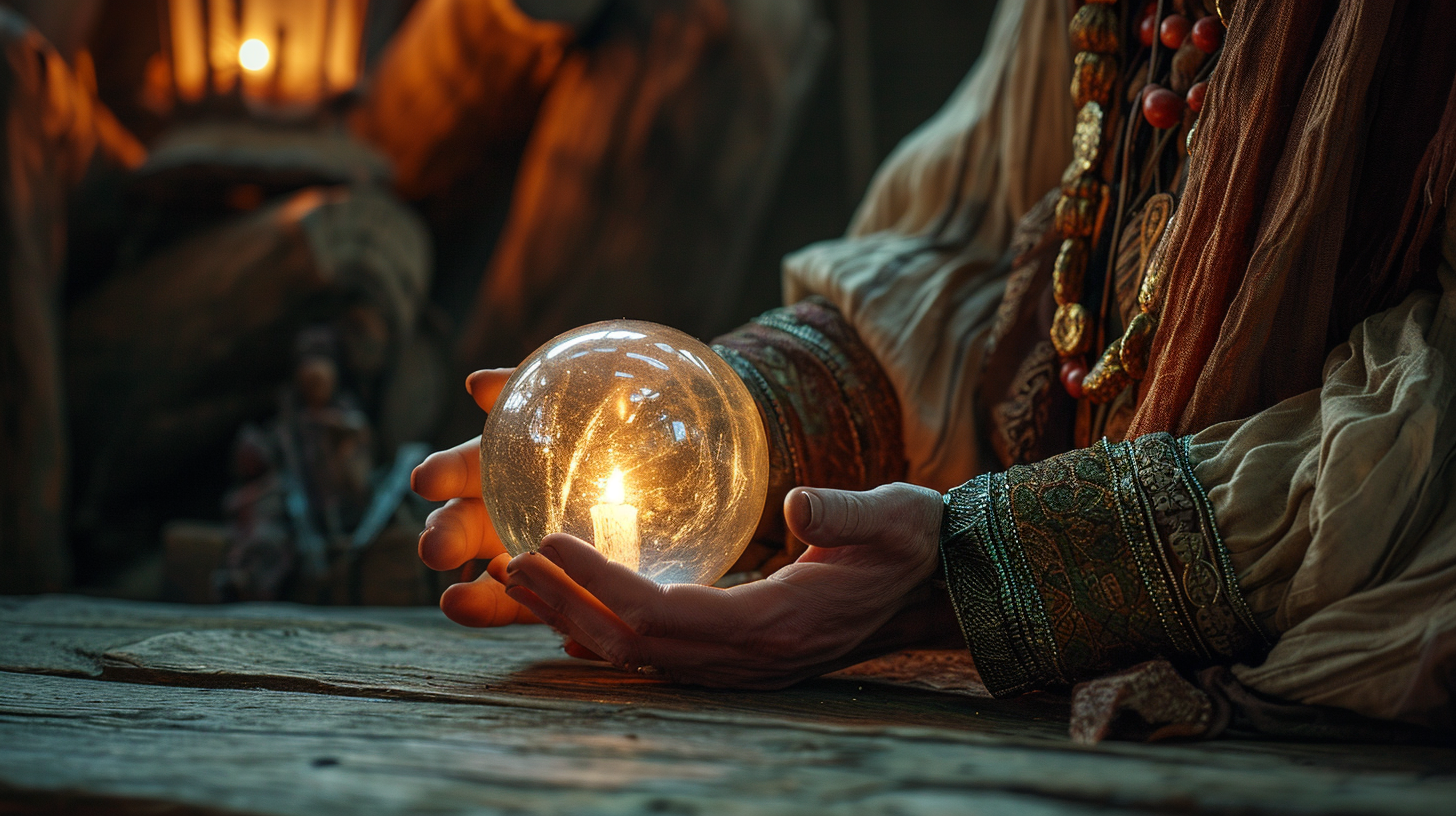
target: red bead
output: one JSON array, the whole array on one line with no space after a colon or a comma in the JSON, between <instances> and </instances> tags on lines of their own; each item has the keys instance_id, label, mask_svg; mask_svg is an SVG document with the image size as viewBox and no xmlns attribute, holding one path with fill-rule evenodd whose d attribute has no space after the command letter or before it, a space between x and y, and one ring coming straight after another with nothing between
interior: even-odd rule
<instances>
[{"instance_id":1,"label":"red bead","mask_svg":"<svg viewBox=\"0 0 1456 816\"><path fill-rule=\"evenodd\" d=\"M1160 38L1164 46L1175 50L1182 46L1192 27L1191 21L1186 17L1180 14L1172 14L1163 20L1159 29Z\"/></svg>"},{"instance_id":2,"label":"red bead","mask_svg":"<svg viewBox=\"0 0 1456 816\"><path fill-rule=\"evenodd\" d=\"M1139 28L1139 40L1145 46L1151 46L1154 40L1155 33L1157 29L1157 22L1153 16L1146 16L1141 22Z\"/></svg>"},{"instance_id":3,"label":"red bead","mask_svg":"<svg viewBox=\"0 0 1456 816\"><path fill-rule=\"evenodd\" d=\"M1144 90L1142 106L1145 119L1155 128L1164 129L1171 128L1181 123L1184 111L1184 100L1175 93L1158 85L1150 84Z\"/></svg>"},{"instance_id":4,"label":"red bead","mask_svg":"<svg viewBox=\"0 0 1456 816\"><path fill-rule=\"evenodd\" d=\"M1190 31L1193 43L1199 50L1205 53L1214 53L1222 44L1224 29L1222 24L1216 16L1209 15L1202 18L1195 23Z\"/></svg>"},{"instance_id":5,"label":"red bead","mask_svg":"<svg viewBox=\"0 0 1456 816\"><path fill-rule=\"evenodd\" d=\"M1075 399L1081 399L1083 395L1082 383L1088 372L1087 366L1082 358L1063 360L1060 372L1060 379L1066 391Z\"/></svg>"},{"instance_id":6,"label":"red bead","mask_svg":"<svg viewBox=\"0 0 1456 816\"><path fill-rule=\"evenodd\" d=\"M1188 107L1192 112L1196 113L1200 112L1203 105L1207 83L1205 82L1200 82L1191 87L1186 96L1186 103Z\"/></svg>"}]
</instances>

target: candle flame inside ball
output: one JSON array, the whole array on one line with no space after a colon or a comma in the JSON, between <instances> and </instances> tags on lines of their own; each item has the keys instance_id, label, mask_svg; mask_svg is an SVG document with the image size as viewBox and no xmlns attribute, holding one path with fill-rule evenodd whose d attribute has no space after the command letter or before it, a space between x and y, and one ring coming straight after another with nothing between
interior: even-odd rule
<instances>
[{"instance_id":1,"label":"candle flame inside ball","mask_svg":"<svg viewBox=\"0 0 1456 816\"><path fill-rule=\"evenodd\" d=\"M620 468L615 468L608 479L601 499L604 503L617 504L622 504L626 502L625 494L624 477Z\"/></svg>"}]
</instances>

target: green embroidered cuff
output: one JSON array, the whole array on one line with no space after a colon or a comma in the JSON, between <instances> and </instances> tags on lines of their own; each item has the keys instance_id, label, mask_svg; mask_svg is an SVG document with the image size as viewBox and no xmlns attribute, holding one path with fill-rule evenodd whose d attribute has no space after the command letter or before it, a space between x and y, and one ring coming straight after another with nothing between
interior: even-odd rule
<instances>
[{"instance_id":1,"label":"green embroidered cuff","mask_svg":"<svg viewBox=\"0 0 1456 816\"><path fill-rule=\"evenodd\" d=\"M1107 442L973 480L946 494L941 546L947 583L962 628L986 687L997 696L1078 682L1158 656L1189 666L1232 662L1263 654L1272 643L1244 602L1205 493L1193 475L1185 441L1160 432L1115 445Z\"/></svg>"}]
</instances>

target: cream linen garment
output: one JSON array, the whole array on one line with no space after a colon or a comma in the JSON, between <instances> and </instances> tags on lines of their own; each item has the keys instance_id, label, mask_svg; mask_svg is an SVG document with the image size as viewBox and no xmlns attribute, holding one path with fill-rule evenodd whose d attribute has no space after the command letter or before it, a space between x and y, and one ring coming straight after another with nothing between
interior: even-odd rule
<instances>
[{"instance_id":1,"label":"cream linen garment","mask_svg":"<svg viewBox=\"0 0 1456 816\"><path fill-rule=\"evenodd\" d=\"M1072 63L1067 40L1067 3L1057 0L999 3L981 58L941 111L904 141L880 169L845 238L813 245L785 259L785 303L820 294L837 306L884 367L901 402L909 481L944 491L984 470L972 398L992 321L1003 294L1006 268L999 264L1020 218L1057 184L1070 158L1074 114L1067 98Z\"/></svg>"},{"instance_id":2,"label":"cream linen garment","mask_svg":"<svg viewBox=\"0 0 1456 816\"><path fill-rule=\"evenodd\" d=\"M1218 424L1194 436L1191 447L1198 479L1206 488L1247 600L1280 640L1261 665L1236 667L1235 676L1257 690L1300 702L1338 706L1369 715L1450 727L1451 687L1456 674L1456 428L1456 210L1448 203L1440 277L1443 293L1414 293L1400 306L1367 319L1327 358L1322 389L1291 398L1243 421Z\"/></svg>"}]
</instances>

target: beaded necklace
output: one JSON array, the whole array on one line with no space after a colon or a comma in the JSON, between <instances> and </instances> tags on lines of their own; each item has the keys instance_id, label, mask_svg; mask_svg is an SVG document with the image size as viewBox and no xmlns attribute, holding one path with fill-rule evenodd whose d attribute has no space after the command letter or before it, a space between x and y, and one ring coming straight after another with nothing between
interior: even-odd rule
<instances>
[{"instance_id":1,"label":"beaded necklace","mask_svg":"<svg viewBox=\"0 0 1456 816\"><path fill-rule=\"evenodd\" d=\"M1110 402L1131 383L1144 377L1162 300L1160 275L1148 268L1148 255L1171 215L1175 199L1162 189L1161 161L1170 144L1189 149L1204 100L1207 78L1221 49L1224 29L1219 16L1203 15L1194 23L1186 13L1202 5L1198 0L1158 0L1145 4L1136 32L1148 56L1135 52L1141 70L1131 78L1128 105L1135 113L1121 108L1113 96L1118 84L1124 27L1118 0L1089 0L1076 11L1068 28L1074 54L1071 96L1076 109L1072 162L1064 172L1053 224L1062 241L1053 266L1053 293L1057 306L1049 336L1061 360L1061 382L1071 396L1098 404ZM1096 324L1083 300L1088 268L1097 252L1099 266L1105 258L1103 295L1099 304L1104 331L1111 318L1114 276L1127 215L1135 203L1140 207L1139 230L1140 251L1137 260L1137 312L1126 323L1123 333L1104 348L1089 371L1085 357L1093 347ZM1141 158L1139 200L1149 186L1161 190L1144 200L1130 202L1135 139L1142 124L1152 127L1148 151ZM1108 132L1117 131L1117 120L1123 118L1121 150ZM1105 176L1110 169L1117 174L1116 190ZM1187 130L1181 145L1174 140L1179 128Z\"/></svg>"}]
</instances>

